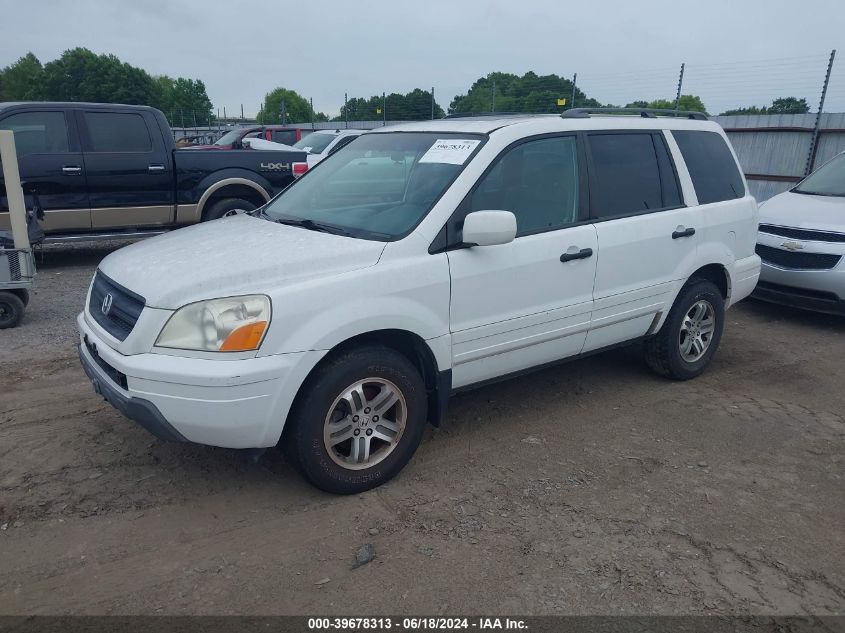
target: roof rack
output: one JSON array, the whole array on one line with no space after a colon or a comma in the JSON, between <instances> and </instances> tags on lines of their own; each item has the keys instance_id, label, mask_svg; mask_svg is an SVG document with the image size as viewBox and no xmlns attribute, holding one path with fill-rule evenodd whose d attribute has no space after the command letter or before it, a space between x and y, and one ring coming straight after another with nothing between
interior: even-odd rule
<instances>
[{"instance_id":1,"label":"roof rack","mask_svg":"<svg viewBox=\"0 0 845 633\"><path fill-rule=\"evenodd\" d=\"M461 118L502 117L524 117L541 116L549 114L548 113L512 112L473 112L451 113L444 116L445 119Z\"/></svg>"},{"instance_id":2,"label":"roof rack","mask_svg":"<svg viewBox=\"0 0 845 633\"><path fill-rule=\"evenodd\" d=\"M608 114L637 115L644 118L656 118L659 116L664 116L693 119L696 120L708 120L707 114L701 112L667 109L639 108L607 108L599 107L597 108L574 108L564 111L560 116L563 118L588 118L592 114Z\"/></svg>"}]
</instances>

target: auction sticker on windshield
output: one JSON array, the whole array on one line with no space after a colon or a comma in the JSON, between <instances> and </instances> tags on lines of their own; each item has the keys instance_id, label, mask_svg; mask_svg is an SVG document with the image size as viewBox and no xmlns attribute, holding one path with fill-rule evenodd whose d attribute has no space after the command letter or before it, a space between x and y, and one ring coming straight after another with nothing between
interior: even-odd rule
<instances>
[{"instance_id":1,"label":"auction sticker on windshield","mask_svg":"<svg viewBox=\"0 0 845 633\"><path fill-rule=\"evenodd\" d=\"M419 163L443 163L459 165L464 163L481 141L477 139L437 139L429 150L420 158Z\"/></svg>"}]
</instances>

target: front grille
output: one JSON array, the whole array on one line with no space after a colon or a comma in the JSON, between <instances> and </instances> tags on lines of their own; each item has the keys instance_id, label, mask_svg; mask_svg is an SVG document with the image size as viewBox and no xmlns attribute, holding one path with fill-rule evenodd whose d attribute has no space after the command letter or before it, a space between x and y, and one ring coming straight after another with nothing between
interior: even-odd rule
<instances>
[{"instance_id":1,"label":"front grille","mask_svg":"<svg viewBox=\"0 0 845 633\"><path fill-rule=\"evenodd\" d=\"M833 254L810 253L801 251L790 251L759 244L757 244L755 250L764 262L783 268L801 270L825 270L834 268L840 262L841 256Z\"/></svg>"},{"instance_id":2,"label":"front grille","mask_svg":"<svg viewBox=\"0 0 845 633\"><path fill-rule=\"evenodd\" d=\"M845 243L845 233L840 233L807 229L800 229L789 227L785 227L768 224L760 224L759 227L760 232L796 239L812 241L816 241L838 243Z\"/></svg>"},{"instance_id":3,"label":"front grille","mask_svg":"<svg viewBox=\"0 0 845 633\"><path fill-rule=\"evenodd\" d=\"M97 323L118 340L123 341L132 331L145 305L145 299L114 282L97 270L92 286L88 308L91 315ZM107 295L111 295L111 304L106 313L103 309Z\"/></svg>"}]
</instances>

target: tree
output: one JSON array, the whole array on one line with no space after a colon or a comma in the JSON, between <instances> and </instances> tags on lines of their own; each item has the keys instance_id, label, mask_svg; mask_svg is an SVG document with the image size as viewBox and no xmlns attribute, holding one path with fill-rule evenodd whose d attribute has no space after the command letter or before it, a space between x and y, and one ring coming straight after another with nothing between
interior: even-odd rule
<instances>
[{"instance_id":1,"label":"tree","mask_svg":"<svg viewBox=\"0 0 845 633\"><path fill-rule=\"evenodd\" d=\"M571 101L573 86L571 80L554 75L539 76L530 71L521 76L509 73L495 72L476 80L465 95L458 95L452 101L449 108L450 113L488 112L492 111L511 112L555 113L574 106L583 107L600 107L600 103L594 99L587 97L581 90L576 88L574 105ZM558 105L559 100L566 100L565 105Z\"/></svg>"},{"instance_id":2,"label":"tree","mask_svg":"<svg viewBox=\"0 0 845 633\"><path fill-rule=\"evenodd\" d=\"M722 115L742 115L765 114L804 114L810 111L806 98L786 97L782 97L773 100L771 106L765 106L761 107L753 106L728 110L722 113Z\"/></svg>"},{"instance_id":3,"label":"tree","mask_svg":"<svg viewBox=\"0 0 845 633\"><path fill-rule=\"evenodd\" d=\"M64 52L60 58L44 65L43 95L47 100L60 101L84 101L118 103L138 105L156 105L158 93L155 81L146 71L122 62L114 55L97 55L86 48L76 48Z\"/></svg>"},{"instance_id":4,"label":"tree","mask_svg":"<svg viewBox=\"0 0 845 633\"><path fill-rule=\"evenodd\" d=\"M0 101L14 101L35 100L40 98L40 91L43 79L43 67L35 55L30 52L25 56L20 58L14 63L7 67L0 70Z\"/></svg>"},{"instance_id":5,"label":"tree","mask_svg":"<svg viewBox=\"0 0 845 633\"><path fill-rule=\"evenodd\" d=\"M642 108L672 110L679 109L677 110L707 113L707 110L700 97L693 95L681 95L676 108L675 100L659 99L648 101L641 100L632 102L625 106L629 108Z\"/></svg>"},{"instance_id":6,"label":"tree","mask_svg":"<svg viewBox=\"0 0 845 633\"><path fill-rule=\"evenodd\" d=\"M167 76L160 76L155 78L157 93L157 107L167 115L172 125L178 125L182 126L209 125L213 120L213 108L203 81L181 78L173 79Z\"/></svg>"},{"instance_id":7,"label":"tree","mask_svg":"<svg viewBox=\"0 0 845 633\"><path fill-rule=\"evenodd\" d=\"M417 88L406 94L392 93L383 97L378 94L367 99L358 97L349 99L345 105L341 107L340 115L333 120L339 121L347 120L358 121L368 121L381 120L385 118L396 121L403 120L417 120L430 119L432 115L432 97L431 92ZM441 106L435 102L434 107L434 118L442 118L445 114Z\"/></svg>"},{"instance_id":8,"label":"tree","mask_svg":"<svg viewBox=\"0 0 845 633\"><path fill-rule=\"evenodd\" d=\"M309 101L294 91L283 87L279 87L265 95L264 102L257 116L257 121L262 124L291 123L310 123L313 117L313 121L327 121L328 117L323 113L313 112ZM282 113L284 109L284 121L282 121Z\"/></svg>"}]
</instances>

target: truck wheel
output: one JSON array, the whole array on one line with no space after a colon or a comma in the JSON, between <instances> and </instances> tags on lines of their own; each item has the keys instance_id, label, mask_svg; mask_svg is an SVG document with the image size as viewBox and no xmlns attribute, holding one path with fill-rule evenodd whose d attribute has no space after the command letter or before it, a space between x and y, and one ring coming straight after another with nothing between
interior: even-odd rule
<instances>
[{"instance_id":1,"label":"truck wheel","mask_svg":"<svg viewBox=\"0 0 845 633\"><path fill-rule=\"evenodd\" d=\"M707 368L719 345L724 327L724 300L718 288L708 280L693 278L687 282L674 303L661 330L645 342L645 355L647 363L656 373L675 380L687 380L698 376Z\"/></svg>"},{"instance_id":2,"label":"truck wheel","mask_svg":"<svg viewBox=\"0 0 845 633\"><path fill-rule=\"evenodd\" d=\"M30 291L27 289L17 289L16 293L23 303L24 307L28 306L30 299Z\"/></svg>"},{"instance_id":3,"label":"truck wheel","mask_svg":"<svg viewBox=\"0 0 845 633\"><path fill-rule=\"evenodd\" d=\"M230 216L246 213L255 209L257 206L245 199L235 198L227 198L219 201L213 204L211 208L204 214L204 220L208 221Z\"/></svg>"},{"instance_id":4,"label":"truck wheel","mask_svg":"<svg viewBox=\"0 0 845 633\"><path fill-rule=\"evenodd\" d=\"M287 457L313 485L325 491L340 494L360 493L380 485L395 476L411 458L420 442L427 421L427 405L425 385L417 369L406 357L387 347L375 346L356 348L342 353L319 368L306 382L288 421L282 441Z\"/></svg>"},{"instance_id":5,"label":"truck wheel","mask_svg":"<svg viewBox=\"0 0 845 633\"><path fill-rule=\"evenodd\" d=\"M18 325L21 321L23 317L25 307L23 302L18 296L11 292L4 291L0 291L0 329L12 328Z\"/></svg>"}]
</instances>

